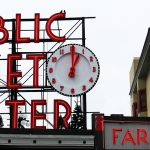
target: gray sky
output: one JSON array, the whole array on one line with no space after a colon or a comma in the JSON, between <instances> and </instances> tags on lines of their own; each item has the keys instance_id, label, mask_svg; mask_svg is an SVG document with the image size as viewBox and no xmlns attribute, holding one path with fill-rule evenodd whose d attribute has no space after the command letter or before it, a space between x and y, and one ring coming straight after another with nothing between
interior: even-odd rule
<instances>
[{"instance_id":1,"label":"gray sky","mask_svg":"<svg viewBox=\"0 0 150 150\"><path fill-rule=\"evenodd\" d=\"M148 29L150 25L150 10L149 8L150 4L149 0L107 0L96 0L92 1L88 0L79 0L73 1L63 0L56 0L52 1L48 0L37 0L39 1L29 0L24 1L16 0L15 1L9 0L1 1L0 15L6 19L15 18L16 13L21 13L21 18L33 18L35 13L40 13L40 17L47 18L56 13L60 12L60 10L66 10L66 17L86 17L93 16L97 19L86 20L86 46L93 51L96 55L99 61L101 70L99 79L96 85L87 95L87 111L99 111L107 115L114 114L118 113L127 116L131 115L130 109L129 84L129 73L132 63L133 57L139 57L141 53ZM69 102L69 97L64 97L58 94L54 93L48 95L49 101L49 111L53 111L53 99L57 99L61 98ZM8 44L6 49L5 45L1 46L1 57L5 57L9 53ZM43 46L34 48L34 44L27 46L23 45L24 51L31 49L35 51L38 49L41 50ZM63 29L62 30L61 34L65 33L68 29L69 25L67 26L63 25L59 27ZM0 110L4 111L8 110L6 106L0 104ZM2 78L6 80L6 69L5 72L1 72L0 75ZM29 24L23 24L22 27L23 29L34 26ZM91 128L91 118L88 114L88 128ZM24 62L22 65L25 65L23 72L24 72L30 69ZM0 97L0 101L1 100L7 96ZM81 34L78 31L75 36ZM52 116L49 116L50 120L52 121ZM39 98L33 96L32 99ZM29 101L31 98L28 93ZM0 64L1 68L4 65ZM8 27L12 27L9 24ZM43 24L41 26L45 27ZM53 26L55 27L55 23ZM32 79L30 82L32 83ZM71 22L70 25L71 28Z\"/></svg>"}]
</instances>

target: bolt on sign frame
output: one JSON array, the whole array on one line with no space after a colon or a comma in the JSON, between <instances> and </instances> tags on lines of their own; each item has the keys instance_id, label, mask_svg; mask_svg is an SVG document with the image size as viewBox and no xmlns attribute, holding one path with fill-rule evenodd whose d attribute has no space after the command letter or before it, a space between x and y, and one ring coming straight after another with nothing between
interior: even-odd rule
<instances>
[{"instance_id":1,"label":"bolt on sign frame","mask_svg":"<svg viewBox=\"0 0 150 150\"><path fill-rule=\"evenodd\" d=\"M21 51L19 47L22 43L19 43L19 44L15 42L15 27L16 19L4 19L6 25L7 23L11 24L11 29L7 31L11 34L11 37L4 43L11 44L11 54L18 54L41 53L46 54L47 58L52 54L54 50L61 46L66 44L66 42L74 43L78 43L80 41L83 46L85 46L85 39L86 41L85 34L85 20L88 19L92 19L96 17L76 17L72 18L56 19L57 24L55 29L52 29L52 31L57 31L59 36L63 29L60 29L60 23L62 22L66 22L73 21L75 22L68 30L65 35L66 35L66 41L64 42L55 42L49 38L44 38L46 37L45 33L45 29L40 29L40 33L44 34L43 35L42 38L40 37L39 41L43 46L42 50L37 52L33 51ZM18 97L21 97L21 99L25 100L28 105L31 106L30 102L27 100L28 99L21 94L23 93L28 92L36 92L41 93L41 99L44 99L44 93L51 92L55 92L53 88L49 86L48 81L47 83L46 69L47 59L45 60L39 60L39 62L43 62L39 64L39 69L42 68L42 71L39 73L42 73L43 78L42 85L39 85L38 88L33 88L33 86L29 85L25 85L25 83L33 76L33 72L27 79L27 73L32 72L33 67L32 67L22 75L22 76L18 81L17 77L13 77L13 83L21 82L22 84L22 88L20 89L7 89L6 85L6 81L4 79L0 78L0 100L1 98L0 104L4 103L6 99L13 100L18 100ZM82 104L83 113L84 117L84 128L87 129L87 113L91 113L92 112L87 112L86 105L86 94L82 95L76 99ZM12 71L15 72L19 71L18 68L21 70L21 65L19 65L18 60L13 60ZM1 115L9 114L10 116L10 128L12 128L12 105L8 108L10 109L8 113L5 112L0 114ZM81 37L70 38L76 32L78 28L81 28ZM27 23L34 22L34 19L21 19L21 23ZM48 114L52 114L54 112L49 112L47 111L47 107L46 105L46 110L44 112L44 106L42 106L42 113ZM35 31L30 29L24 29L26 30L21 30L21 32L25 32L27 33ZM49 18L40 18L40 23L46 22ZM0 63L3 63L3 61L7 61L7 54L5 58L0 58ZM46 43L49 44L53 44L50 48L46 50ZM53 127L53 125L47 118L45 121L51 126ZM24 114L30 114L30 112L27 112L27 107L25 104L25 110ZM34 39L30 39L30 43L25 43L26 45L29 44L34 43ZM2 97L6 94L8 94L6 98L2 99ZM72 99L71 97L70 104L72 108ZM26 79L23 83L22 79ZM44 119L43 121L43 125L44 125ZM38 110L37 113L39 113ZM63 113L65 112L60 112Z\"/></svg>"}]
</instances>

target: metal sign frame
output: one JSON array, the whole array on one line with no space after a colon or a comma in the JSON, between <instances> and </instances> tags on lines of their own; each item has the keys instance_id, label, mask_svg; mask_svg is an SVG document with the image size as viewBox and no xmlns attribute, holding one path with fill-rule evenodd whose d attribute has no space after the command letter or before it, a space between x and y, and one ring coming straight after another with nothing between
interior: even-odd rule
<instances>
[{"instance_id":1,"label":"metal sign frame","mask_svg":"<svg viewBox=\"0 0 150 150\"><path fill-rule=\"evenodd\" d=\"M1 93L0 97L6 93L8 94L8 96L0 102L1 105L5 100L9 98L9 100L17 100L18 98L17 94L18 95L24 100L25 100L27 104L31 106L31 105L25 97L24 98L20 92L40 92L41 94L41 99L44 99L44 93L47 92L55 92L47 83L46 71L43 68L43 76L45 76L45 82L43 77L43 85L35 89L34 90L32 86L22 86L22 89L7 89L6 84L6 82L2 79L0 77L0 82L5 85L1 86L0 87L0 93ZM61 29L59 27L59 21L70 21L74 20L77 21L68 31L66 34L72 30L74 28L75 28L70 34L67 38L66 40L70 40L75 41L80 40L82 41L82 45L85 46L85 39L86 41L85 34L85 20L88 19L92 19L96 17L76 17L72 18L57 19L54 21L57 21L57 29L55 29L53 30L58 30L59 33ZM19 48L18 46L19 44L15 42L15 25L16 19L4 19L5 22L11 22L12 26L12 29L8 31L13 33L11 39L9 39L5 42L11 44L11 54L20 54L37 53L35 52L19 52ZM80 105L82 99L83 107L82 105L83 110L84 120L84 129L87 129L87 113L91 113L92 112L87 112L86 105L86 94L82 95L84 96L79 97ZM45 30L40 29L40 31L43 31L43 38L38 41L43 43L43 52L39 52L41 53L45 53L47 56L49 53L53 53L50 51L58 44L56 43L52 48L51 46L50 50L45 51L45 42L55 42L50 39L45 39L44 34L45 36ZM82 37L76 38L71 38L71 35L81 26L82 28ZM18 60L13 60L13 66L12 71L16 72L17 70L18 72ZM11 123L12 125L12 108L10 105L10 112L9 110L10 120L10 128L12 128ZM21 19L21 22L32 22L35 20L33 19ZM26 76L26 74L34 67L32 67L23 75L19 81ZM45 62L44 59L42 65L39 66L39 68L44 65L45 65L46 68L47 59ZM14 84L18 82L17 79L17 77L14 77L13 81L12 81ZM50 125L53 127L53 125L47 118L45 121ZM40 22L49 20L47 19L49 18L42 18L41 17ZM25 114L29 114L31 112L27 112L26 105L25 107ZM23 84L29 80L33 74L30 76L29 76ZM51 114L53 112L44 112L44 107L42 111L47 114ZM7 60L7 58L1 58L0 60L1 62L5 60ZM28 30L20 30L22 31L29 32L34 30L30 30L26 29ZM34 42L34 40L32 39L30 39L30 43ZM66 43L64 42L63 41L59 47L64 44ZM0 113L1 115L5 114L9 114L7 113ZM38 110L37 113L39 113ZM43 122L44 125L44 120Z\"/></svg>"}]
</instances>

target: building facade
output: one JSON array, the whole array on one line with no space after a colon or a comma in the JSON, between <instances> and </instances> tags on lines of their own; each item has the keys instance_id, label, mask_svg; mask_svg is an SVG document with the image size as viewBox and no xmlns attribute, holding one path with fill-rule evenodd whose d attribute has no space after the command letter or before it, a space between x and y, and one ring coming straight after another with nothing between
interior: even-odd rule
<instances>
[{"instance_id":1,"label":"building facade","mask_svg":"<svg viewBox=\"0 0 150 150\"><path fill-rule=\"evenodd\" d=\"M135 116L142 117L149 117L150 115L150 77L150 29L148 29L147 37L146 38L141 55L139 58L137 57L133 59L133 61L130 72L130 90L129 94L130 96L131 108L132 116L137 117Z\"/></svg>"}]
</instances>

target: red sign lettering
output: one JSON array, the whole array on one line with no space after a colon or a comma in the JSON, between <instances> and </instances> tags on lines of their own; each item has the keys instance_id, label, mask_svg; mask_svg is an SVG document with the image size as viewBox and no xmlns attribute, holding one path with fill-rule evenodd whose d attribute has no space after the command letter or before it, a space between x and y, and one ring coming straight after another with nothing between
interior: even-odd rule
<instances>
[{"instance_id":1,"label":"red sign lettering","mask_svg":"<svg viewBox=\"0 0 150 150\"><path fill-rule=\"evenodd\" d=\"M39 66L38 65L39 59L46 59L46 54L27 54L26 57L28 59L33 59L33 67L34 65L33 72L33 87L38 87L38 68Z\"/></svg>"},{"instance_id":2,"label":"red sign lettering","mask_svg":"<svg viewBox=\"0 0 150 150\"><path fill-rule=\"evenodd\" d=\"M113 128L112 132L112 136L113 140L112 140L114 145L115 143L116 145L116 138L118 138L118 135L116 135L116 131L122 131L122 129L120 128Z\"/></svg>"},{"instance_id":3,"label":"red sign lettering","mask_svg":"<svg viewBox=\"0 0 150 150\"><path fill-rule=\"evenodd\" d=\"M53 34L51 30L51 25L53 22L54 21L61 18L65 18L65 13L57 13L53 15L47 20L46 25L46 30L47 34L50 38L51 39L54 41L59 42L63 42L67 39L66 38L65 36L60 37ZM30 38L28 37L21 37L21 14L16 14L16 25L15 42L18 43L28 43L30 42ZM35 14L34 23L34 42L37 43L39 42L40 32L39 33L40 29L40 14L38 13ZM8 40L9 36L8 30L4 27L4 23L5 23L3 18L1 16L0 18L0 32L4 33L3 34L3 36L0 40L0 44L3 44Z\"/></svg>"},{"instance_id":4,"label":"red sign lettering","mask_svg":"<svg viewBox=\"0 0 150 150\"><path fill-rule=\"evenodd\" d=\"M14 59L21 60L22 58L22 54L8 54L7 70L7 88L11 89L12 88L21 88L22 87L21 83L15 84L12 83L12 78L15 77L22 77L22 72L14 72L12 71L13 61Z\"/></svg>"},{"instance_id":5,"label":"red sign lettering","mask_svg":"<svg viewBox=\"0 0 150 150\"><path fill-rule=\"evenodd\" d=\"M70 105L65 101L60 99L56 100L58 99L54 100L54 129L58 129L57 128L59 113L59 105L61 105L65 107L66 111L66 113L64 117L63 116L64 124L65 128L68 128L68 121L71 115L71 109ZM31 100L31 128L35 128L46 129L46 127L44 126L36 126L36 120L39 119L46 119L46 114L37 114L36 111L36 106L39 105L46 105L46 100ZM23 100L6 100L5 103L5 105L9 105L12 106L12 128L18 128L18 106L21 105L25 105L25 101Z\"/></svg>"},{"instance_id":6,"label":"red sign lettering","mask_svg":"<svg viewBox=\"0 0 150 150\"><path fill-rule=\"evenodd\" d=\"M0 32L3 32L3 37L4 38L0 39L0 44L2 44L6 42L8 40L9 36L8 30L5 28L4 27L4 20L0 15Z\"/></svg>"},{"instance_id":7,"label":"red sign lettering","mask_svg":"<svg viewBox=\"0 0 150 150\"><path fill-rule=\"evenodd\" d=\"M21 14L16 14L16 32L15 41L18 43L29 43L30 42L30 38L26 38L28 37L24 38L21 38L20 32L21 28Z\"/></svg>"},{"instance_id":8,"label":"red sign lettering","mask_svg":"<svg viewBox=\"0 0 150 150\"><path fill-rule=\"evenodd\" d=\"M36 120L39 119L46 119L46 114L37 114L36 111L36 105L46 105L46 100L32 100L31 103L31 128L35 128L46 129L46 126L36 126Z\"/></svg>"},{"instance_id":9,"label":"red sign lettering","mask_svg":"<svg viewBox=\"0 0 150 150\"><path fill-rule=\"evenodd\" d=\"M68 126L68 119L70 118L71 112L71 107L70 106L66 101L62 100L58 99L60 100L55 99L54 102L54 129L57 129L57 126L59 114L59 105L61 105L65 107L66 111L66 113L64 117L63 118L65 128L69 127Z\"/></svg>"},{"instance_id":10,"label":"red sign lettering","mask_svg":"<svg viewBox=\"0 0 150 150\"><path fill-rule=\"evenodd\" d=\"M123 146L126 141L131 141L133 145L137 145L136 144L129 129L127 130L122 142L122 144Z\"/></svg>"},{"instance_id":11,"label":"red sign lettering","mask_svg":"<svg viewBox=\"0 0 150 150\"><path fill-rule=\"evenodd\" d=\"M39 42L39 37L40 25L39 26L40 18L40 14L38 13L36 13L35 16L34 30L34 42L37 43Z\"/></svg>"},{"instance_id":12,"label":"red sign lettering","mask_svg":"<svg viewBox=\"0 0 150 150\"><path fill-rule=\"evenodd\" d=\"M146 139L147 137L147 132L143 129L137 129L137 141L138 145L140 145L140 141L142 141L146 143L148 146L149 144ZM140 137L140 133L143 133L145 135L142 137Z\"/></svg>"},{"instance_id":13,"label":"red sign lettering","mask_svg":"<svg viewBox=\"0 0 150 150\"><path fill-rule=\"evenodd\" d=\"M12 128L17 128L18 126L17 121L18 123L18 105L25 105L25 100L16 100L10 101L12 100L6 100L5 103L5 105L11 105L12 107Z\"/></svg>"}]
</instances>

